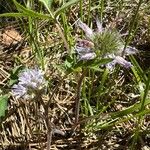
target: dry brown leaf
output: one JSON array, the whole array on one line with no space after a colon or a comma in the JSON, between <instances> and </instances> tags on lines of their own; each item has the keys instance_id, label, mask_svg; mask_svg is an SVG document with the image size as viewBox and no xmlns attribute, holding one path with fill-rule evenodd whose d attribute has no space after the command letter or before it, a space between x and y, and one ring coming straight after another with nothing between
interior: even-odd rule
<instances>
[{"instance_id":1,"label":"dry brown leaf","mask_svg":"<svg viewBox=\"0 0 150 150\"><path fill-rule=\"evenodd\" d=\"M2 43L7 46L14 45L21 41L22 39L22 38L18 31L17 31L13 28L9 29L5 29L2 35Z\"/></svg>"}]
</instances>

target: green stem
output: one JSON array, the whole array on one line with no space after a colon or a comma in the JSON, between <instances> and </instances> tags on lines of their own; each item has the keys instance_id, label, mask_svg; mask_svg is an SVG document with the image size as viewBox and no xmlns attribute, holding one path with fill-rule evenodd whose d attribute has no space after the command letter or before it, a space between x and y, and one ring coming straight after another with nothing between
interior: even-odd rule
<instances>
[{"instance_id":1,"label":"green stem","mask_svg":"<svg viewBox=\"0 0 150 150\"><path fill-rule=\"evenodd\" d=\"M83 12L83 8L82 10L83 6L83 0L80 0L80 7L79 5L80 9L80 18L83 22L83 15L84 17Z\"/></svg>"},{"instance_id":2,"label":"green stem","mask_svg":"<svg viewBox=\"0 0 150 150\"><path fill-rule=\"evenodd\" d=\"M100 8L100 21L102 24L103 17L104 5L104 0L100 0L99 2Z\"/></svg>"},{"instance_id":3,"label":"green stem","mask_svg":"<svg viewBox=\"0 0 150 150\"><path fill-rule=\"evenodd\" d=\"M90 26L90 16L91 4L91 0L89 0L89 4L88 11L88 26Z\"/></svg>"},{"instance_id":4,"label":"green stem","mask_svg":"<svg viewBox=\"0 0 150 150\"><path fill-rule=\"evenodd\" d=\"M132 32L135 25L135 23L137 19L139 10L141 5L143 1L144 0L139 0L139 2L137 8L135 12L135 15L134 15L132 20L131 21L130 26L129 33L126 39L126 41L123 52L122 53L122 57L124 55L125 51L126 48L130 41L131 35L132 37Z\"/></svg>"},{"instance_id":5,"label":"green stem","mask_svg":"<svg viewBox=\"0 0 150 150\"><path fill-rule=\"evenodd\" d=\"M82 76L81 74L80 78L78 82L77 89L77 93L75 101L76 105L75 103L76 106L75 107L75 124L77 124L79 119L79 113L80 107L80 103L81 91L82 83L86 73L86 71L85 69L82 73Z\"/></svg>"},{"instance_id":6,"label":"green stem","mask_svg":"<svg viewBox=\"0 0 150 150\"><path fill-rule=\"evenodd\" d=\"M143 98L141 102L141 107L140 111L143 111L145 107L145 104L146 98L148 94L150 87L150 72L147 80L146 87L144 93Z\"/></svg>"}]
</instances>

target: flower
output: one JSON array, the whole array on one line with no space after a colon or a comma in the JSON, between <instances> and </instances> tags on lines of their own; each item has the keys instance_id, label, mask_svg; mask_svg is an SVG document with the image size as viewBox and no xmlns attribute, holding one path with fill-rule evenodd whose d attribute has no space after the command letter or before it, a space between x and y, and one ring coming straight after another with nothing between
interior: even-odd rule
<instances>
[{"instance_id":1,"label":"flower","mask_svg":"<svg viewBox=\"0 0 150 150\"><path fill-rule=\"evenodd\" d=\"M90 60L95 58L96 57L96 53L92 50L93 45L94 47L93 43L87 40L78 40L76 46L76 50L79 56L79 60Z\"/></svg>"},{"instance_id":2,"label":"flower","mask_svg":"<svg viewBox=\"0 0 150 150\"><path fill-rule=\"evenodd\" d=\"M27 93L27 89L23 86L20 84L15 84L12 88L12 93L15 98L16 96L16 99L20 99L18 98L25 96Z\"/></svg>"},{"instance_id":3,"label":"flower","mask_svg":"<svg viewBox=\"0 0 150 150\"><path fill-rule=\"evenodd\" d=\"M111 70L114 68L115 64L119 64L125 68L127 68L127 69L131 67L132 67L132 66L131 62L130 62L126 60L122 57L120 56L116 56L113 61L107 64L107 68Z\"/></svg>"},{"instance_id":4,"label":"flower","mask_svg":"<svg viewBox=\"0 0 150 150\"><path fill-rule=\"evenodd\" d=\"M122 66L126 68L128 68L132 67L132 66L131 62L129 62L122 57L118 56L117 55L113 61L114 62L121 65Z\"/></svg>"},{"instance_id":5,"label":"flower","mask_svg":"<svg viewBox=\"0 0 150 150\"><path fill-rule=\"evenodd\" d=\"M35 69L27 69L21 73L20 72L19 77L18 81L19 80L18 84L15 84L12 88L12 92L13 96L15 96L17 98L23 97L25 98L29 97L27 98L33 98L35 96L36 92L41 90L46 84L46 82L43 76L43 72L39 69L37 68Z\"/></svg>"},{"instance_id":6,"label":"flower","mask_svg":"<svg viewBox=\"0 0 150 150\"><path fill-rule=\"evenodd\" d=\"M40 89L40 87L42 87L45 83L45 79L44 79L42 71L36 68L37 69L28 69L23 72L19 75L19 81L21 85L35 89Z\"/></svg>"},{"instance_id":7,"label":"flower","mask_svg":"<svg viewBox=\"0 0 150 150\"><path fill-rule=\"evenodd\" d=\"M102 25L98 19L96 19L97 29L98 29L97 32L95 32L84 23L80 20L78 20L77 25L85 32L86 36L89 40L83 40L77 41L75 48L79 56L79 59L82 60L88 60L100 57L100 58L104 57L105 58L110 58L114 59L109 63L105 66L112 70L114 68L115 64L119 64L124 67L126 68L130 68L132 66L131 63L124 59L124 56L121 56L123 52L125 56L126 55L129 55L137 53L137 51L135 48L128 46L127 46L124 51L124 46L123 42L119 33L115 31L111 31L110 29L103 28Z\"/></svg>"},{"instance_id":8,"label":"flower","mask_svg":"<svg viewBox=\"0 0 150 150\"><path fill-rule=\"evenodd\" d=\"M111 58L112 60L112 61L106 64L106 68L110 70L110 71L114 71L113 70L116 64L118 64L127 69L131 67L132 67L132 66L131 62L128 61L123 58L124 57L113 55L115 54L110 54L112 55L107 55L106 58Z\"/></svg>"},{"instance_id":9,"label":"flower","mask_svg":"<svg viewBox=\"0 0 150 150\"><path fill-rule=\"evenodd\" d=\"M77 24L85 33L87 37L91 38L93 35L94 34L92 29L90 28L84 23L80 20L79 21L78 19Z\"/></svg>"}]
</instances>

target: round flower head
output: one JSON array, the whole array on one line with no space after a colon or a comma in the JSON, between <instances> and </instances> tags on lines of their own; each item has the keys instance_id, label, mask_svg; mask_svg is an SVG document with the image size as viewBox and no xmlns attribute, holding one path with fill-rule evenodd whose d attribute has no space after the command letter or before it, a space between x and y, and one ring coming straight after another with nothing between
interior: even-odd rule
<instances>
[{"instance_id":1,"label":"round flower head","mask_svg":"<svg viewBox=\"0 0 150 150\"><path fill-rule=\"evenodd\" d=\"M132 66L130 62L126 61L122 56L121 58L122 53L124 52L125 55L128 55L137 53L137 50L131 47L127 46L128 47L124 50L124 44L121 38L121 36L118 31L103 28L102 25L98 19L96 20L97 28L97 32L95 32L84 23L80 20L78 20L77 25L85 32L86 36L89 40L82 40L76 44L75 48L79 56L80 60L88 60L93 59L96 57L101 59L102 58L109 58L110 55L114 55L113 60L113 62L107 65L106 66L106 67L109 66L108 68L110 68L114 67L116 63L117 63L126 68L130 68ZM89 46L91 44L84 44L86 43L92 43L93 47ZM112 58L111 56L110 58Z\"/></svg>"},{"instance_id":2,"label":"round flower head","mask_svg":"<svg viewBox=\"0 0 150 150\"><path fill-rule=\"evenodd\" d=\"M21 73L20 72L19 77L18 81L19 80L18 84L17 84L12 87L12 92L13 94L16 98L25 97L23 98L28 97L33 97L36 93L36 92L41 90L46 84L46 82L43 76L43 74L41 70L36 68L37 69L27 69Z\"/></svg>"},{"instance_id":3,"label":"round flower head","mask_svg":"<svg viewBox=\"0 0 150 150\"><path fill-rule=\"evenodd\" d=\"M44 79L42 71L38 69L28 69L24 71L25 72L20 73L19 78L19 82L21 85L35 89L40 89L45 83L45 79Z\"/></svg>"}]
</instances>

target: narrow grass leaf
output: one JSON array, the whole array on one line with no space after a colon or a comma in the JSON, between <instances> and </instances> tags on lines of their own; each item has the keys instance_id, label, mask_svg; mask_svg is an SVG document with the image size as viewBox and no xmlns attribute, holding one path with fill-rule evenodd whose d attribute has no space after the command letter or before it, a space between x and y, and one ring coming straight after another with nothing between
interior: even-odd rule
<instances>
[{"instance_id":1,"label":"narrow grass leaf","mask_svg":"<svg viewBox=\"0 0 150 150\"><path fill-rule=\"evenodd\" d=\"M19 13L2 13L4 14L0 14L0 17L27 17L28 15L27 14Z\"/></svg>"},{"instance_id":2,"label":"narrow grass leaf","mask_svg":"<svg viewBox=\"0 0 150 150\"><path fill-rule=\"evenodd\" d=\"M56 18L61 12L62 12L69 7L74 4L80 1L78 0L70 0L69 2L65 3L62 7L58 9L54 12Z\"/></svg>"},{"instance_id":3,"label":"narrow grass leaf","mask_svg":"<svg viewBox=\"0 0 150 150\"><path fill-rule=\"evenodd\" d=\"M129 121L127 120L132 120L130 119L138 117L143 116L150 113L150 109L146 109L148 110L144 110L139 113L133 114L135 115L129 116L124 118L124 117L119 118L121 119L117 118L116 118L98 127L98 129L106 129L114 126L119 124L120 123Z\"/></svg>"},{"instance_id":4,"label":"narrow grass leaf","mask_svg":"<svg viewBox=\"0 0 150 150\"><path fill-rule=\"evenodd\" d=\"M53 0L38 0L43 3L47 9L50 9L52 4Z\"/></svg>"},{"instance_id":5,"label":"narrow grass leaf","mask_svg":"<svg viewBox=\"0 0 150 150\"><path fill-rule=\"evenodd\" d=\"M143 81L145 84L147 82L147 78L144 72L141 67L140 67L138 63L134 57L135 56L130 55L132 56L129 56L131 60L131 61L135 68L142 82Z\"/></svg>"},{"instance_id":6,"label":"narrow grass leaf","mask_svg":"<svg viewBox=\"0 0 150 150\"><path fill-rule=\"evenodd\" d=\"M139 112L140 106L141 108L141 103L137 103L129 107L124 110L117 112L112 113L110 114L112 118L121 117L132 113L136 111ZM146 99L144 103L144 106L148 105L149 103L150 105L150 99Z\"/></svg>"},{"instance_id":7,"label":"narrow grass leaf","mask_svg":"<svg viewBox=\"0 0 150 150\"><path fill-rule=\"evenodd\" d=\"M51 5L53 0L38 0L42 3L43 3L46 8L50 14L52 14L51 9L50 11Z\"/></svg>"},{"instance_id":8,"label":"narrow grass leaf","mask_svg":"<svg viewBox=\"0 0 150 150\"><path fill-rule=\"evenodd\" d=\"M26 8L20 4L15 0L13 0L13 1L16 6L18 10L19 11L23 13L23 15L35 18L48 19L52 19L50 15L46 14L42 14L34 11Z\"/></svg>"},{"instance_id":9,"label":"narrow grass leaf","mask_svg":"<svg viewBox=\"0 0 150 150\"><path fill-rule=\"evenodd\" d=\"M146 87L144 92L143 99L141 101L141 112L144 108L146 99L148 95L150 87L150 75L149 73L148 79L146 83Z\"/></svg>"}]
</instances>

